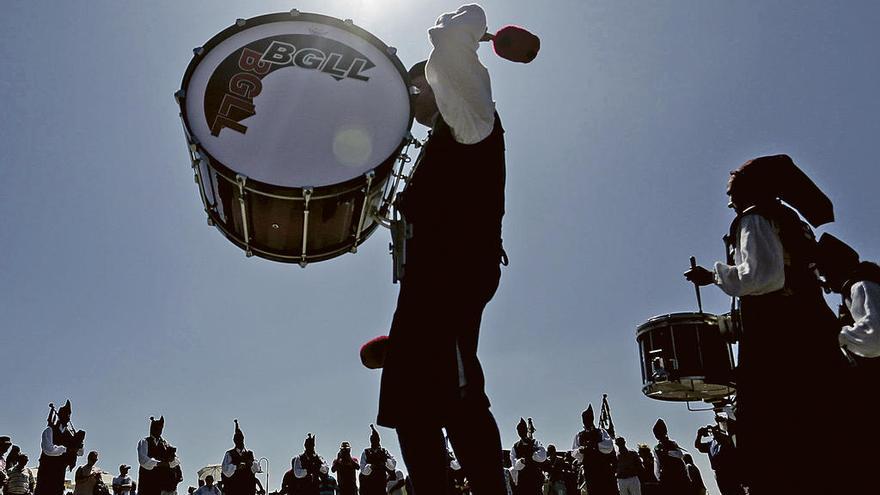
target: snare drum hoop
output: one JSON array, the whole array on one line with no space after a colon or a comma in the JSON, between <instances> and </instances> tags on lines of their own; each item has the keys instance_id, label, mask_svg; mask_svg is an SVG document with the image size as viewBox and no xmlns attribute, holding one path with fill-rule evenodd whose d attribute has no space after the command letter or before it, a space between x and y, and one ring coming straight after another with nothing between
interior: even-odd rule
<instances>
[{"instance_id":1,"label":"snare drum hoop","mask_svg":"<svg viewBox=\"0 0 880 495\"><path fill-rule=\"evenodd\" d=\"M718 316L710 313L700 313L680 312L654 316L644 323L638 326L636 330L636 336L637 340L641 335L661 326L667 322L670 324L701 324L718 325Z\"/></svg>"},{"instance_id":2,"label":"snare drum hoop","mask_svg":"<svg viewBox=\"0 0 880 495\"><path fill-rule=\"evenodd\" d=\"M299 21L321 23L347 31L365 40L380 50L391 62L400 75L407 89L412 85L407 70L391 48L374 35L350 22L322 14L294 12L276 13L257 16L232 25L214 36L203 45L196 49L182 79L178 102L185 131L188 142L196 147L200 156L208 159L208 165L225 178L234 182L240 174L215 158L198 142L192 132L186 107L186 91L193 73L205 54L228 38L240 32L262 24L295 20ZM308 187L279 186L247 177L248 191L284 199L304 200L304 192ZM406 133L393 153L369 172L375 173L377 182L381 182L390 171L401 150L410 139L409 135L414 117L414 108L409 104L410 109ZM340 183L313 187L312 199L338 195L361 185L365 179L365 174Z\"/></svg>"}]
</instances>

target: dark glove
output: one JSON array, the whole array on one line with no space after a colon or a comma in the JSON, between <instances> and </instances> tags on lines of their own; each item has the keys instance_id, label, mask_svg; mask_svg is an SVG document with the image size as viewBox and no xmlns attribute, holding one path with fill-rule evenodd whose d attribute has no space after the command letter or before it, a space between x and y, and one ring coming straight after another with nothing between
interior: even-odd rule
<instances>
[{"instance_id":1,"label":"dark glove","mask_svg":"<svg viewBox=\"0 0 880 495\"><path fill-rule=\"evenodd\" d=\"M707 269L701 266L697 266L684 272L684 277L689 281L697 285L702 286L713 284L715 279L714 272Z\"/></svg>"}]
</instances>

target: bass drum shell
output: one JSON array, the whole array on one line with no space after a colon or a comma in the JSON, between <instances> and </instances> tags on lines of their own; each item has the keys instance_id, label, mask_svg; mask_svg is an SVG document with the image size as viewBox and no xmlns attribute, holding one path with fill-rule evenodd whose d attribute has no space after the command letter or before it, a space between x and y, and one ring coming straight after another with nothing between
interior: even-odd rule
<instances>
[{"instance_id":1,"label":"bass drum shell","mask_svg":"<svg viewBox=\"0 0 880 495\"><path fill-rule=\"evenodd\" d=\"M638 327L636 337L640 355L643 392L649 398L667 401L718 401L735 393L733 348L720 329L718 316L705 313L675 313L655 317ZM659 359L665 373L658 373L655 364Z\"/></svg>"},{"instance_id":2,"label":"bass drum shell","mask_svg":"<svg viewBox=\"0 0 880 495\"><path fill-rule=\"evenodd\" d=\"M353 251L371 235L379 225L369 212L382 212L385 189L395 157L376 170L367 192L367 177L360 177L342 184L312 189L308 204L308 215L305 215L306 190L279 188L249 180L240 188L235 174L204 158L200 161L196 178L202 190L210 223L221 231L226 238L248 253L277 262L306 264L330 259ZM358 231L361 215L364 216L362 229ZM306 238L305 251L302 246L304 233ZM247 226L247 243L245 233L245 219ZM303 229L307 220L309 228Z\"/></svg>"}]
</instances>

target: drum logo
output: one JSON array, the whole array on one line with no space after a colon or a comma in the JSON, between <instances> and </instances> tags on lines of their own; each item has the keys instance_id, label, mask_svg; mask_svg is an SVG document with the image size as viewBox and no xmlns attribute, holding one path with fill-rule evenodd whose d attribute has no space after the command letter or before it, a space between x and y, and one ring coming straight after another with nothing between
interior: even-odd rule
<instances>
[{"instance_id":1,"label":"drum logo","mask_svg":"<svg viewBox=\"0 0 880 495\"><path fill-rule=\"evenodd\" d=\"M210 78L205 93L204 107L206 119L213 136L218 136L223 129L230 129L243 135L248 129L241 121L256 114L255 99L263 90L262 79L274 71L288 67L303 70L313 70L327 75L337 81L350 80L363 83L369 81L369 76L364 74L376 65L366 57L351 47L335 40L320 36L300 34L275 36L255 41L235 51L220 63Z\"/></svg>"}]
</instances>

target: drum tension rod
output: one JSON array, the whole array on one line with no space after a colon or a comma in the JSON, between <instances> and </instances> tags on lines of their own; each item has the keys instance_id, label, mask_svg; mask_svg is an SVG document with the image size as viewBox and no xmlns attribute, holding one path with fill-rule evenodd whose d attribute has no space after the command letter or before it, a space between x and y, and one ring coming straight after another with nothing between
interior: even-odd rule
<instances>
[{"instance_id":1,"label":"drum tension rod","mask_svg":"<svg viewBox=\"0 0 880 495\"><path fill-rule=\"evenodd\" d=\"M300 260L299 264L303 269L308 265L307 257L307 245L309 222L309 205L311 196L313 192L313 188L304 188L303 191L304 204L303 219L302 242L301 260Z\"/></svg>"},{"instance_id":2,"label":"drum tension rod","mask_svg":"<svg viewBox=\"0 0 880 495\"><path fill-rule=\"evenodd\" d=\"M253 253L249 245L249 228L247 216L247 208L245 198L246 193L245 186L247 177L238 173L236 176L236 182L238 186L239 194L238 200L240 205L244 235L245 253L247 257L252 257Z\"/></svg>"},{"instance_id":3,"label":"drum tension rod","mask_svg":"<svg viewBox=\"0 0 880 495\"><path fill-rule=\"evenodd\" d=\"M363 227L365 220L370 197L371 187L373 180L375 176L375 172L372 170L365 174L367 183L364 189L362 189L364 196L362 207L355 235L355 241L350 251L352 253L356 253L360 239L361 241Z\"/></svg>"}]
</instances>

